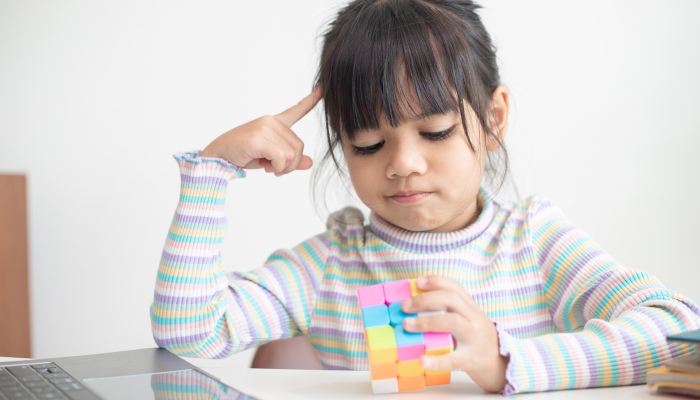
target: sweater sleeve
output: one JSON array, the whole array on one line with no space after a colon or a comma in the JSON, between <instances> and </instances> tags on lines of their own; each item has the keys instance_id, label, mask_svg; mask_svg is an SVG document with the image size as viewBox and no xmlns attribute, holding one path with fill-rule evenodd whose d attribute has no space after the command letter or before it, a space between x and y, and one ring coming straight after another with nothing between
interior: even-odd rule
<instances>
[{"instance_id":1,"label":"sweater sleeve","mask_svg":"<svg viewBox=\"0 0 700 400\"><path fill-rule=\"evenodd\" d=\"M665 288L658 279L645 272L622 267L581 230L571 225L556 206L546 200L535 198L530 205L529 228L534 251L540 266L546 299L559 333L524 339L515 338L497 324L501 354L510 358L506 373L507 383L503 394L593 387L640 384L645 382L646 372L670 358L693 353L694 349L690 346L665 341L665 337L671 334L700 328L700 308L688 298Z\"/></svg>"},{"instance_id":2,"label":"sweater sleeve","mask_svg":"<svg viewBox=\"0 0 700 400\"><path fill-rule=\"evenodd\" d=\"M326 233L311 238L293 248L274 252L261 267L246 273L226 273L222 260L220 249L227 227L225 204L228 181L245 177L243 170L221 159L198 157L198 152L176 154L175 158L180 167L181 185L179 202L167 236L158 271L153 302L151 308L152 330L156 344L179 355L212 358L221 358L266 342L307 333L317 289L325 267L328 244Z\"/></svg>"}]
</instances>

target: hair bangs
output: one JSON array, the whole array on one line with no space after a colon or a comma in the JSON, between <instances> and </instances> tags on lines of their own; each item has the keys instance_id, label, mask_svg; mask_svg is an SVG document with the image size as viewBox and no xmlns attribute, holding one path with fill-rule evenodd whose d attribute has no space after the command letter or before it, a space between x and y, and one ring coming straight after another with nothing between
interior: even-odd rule
<instances>
[{"instance_id":1,"label":"hair bangs","mask_svg":"<svg viewBox=\"0 0 700 400\"><path fill-rule=\"evenodd\" d=\"M368 129L377 129L384 123L395 127L410 119L451 112L460 112L464 118L462 101L465 97L463 78L466 72L461 70L459 60L453 60L454 56L464 53L468 44L459 34L463 29L454 16L420 0L384 0L368 5L356 15L352 24L346 24L346 29L330 29L326 36L326 42L342 41L342 46L329 46L333 51L322 55L322 64L329 67L319 70L319 82L324 88L324 102L328 126L337 135L352 141L356 132Z\"/></svg>"}]
</instances>

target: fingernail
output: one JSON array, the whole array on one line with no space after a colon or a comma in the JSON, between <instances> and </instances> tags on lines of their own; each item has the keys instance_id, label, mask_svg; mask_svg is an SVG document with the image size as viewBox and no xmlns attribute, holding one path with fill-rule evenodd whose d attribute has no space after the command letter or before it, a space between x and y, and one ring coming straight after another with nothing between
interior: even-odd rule
<instances>
[{"instance_id":1,"label":"fingernail","mask_svg":"<svg viewBox=\"0 0 700 400\"><path fill-rule=\"evenodd\" d=\"M421 363L423 368L426 369L432 369L434 363L433 362L431 358L432 357L424 356L422 357L421 358Z\"/></svg>"},{"instance_id":2,"label":"fingernail","mask_svg":"<svg viewBox=\"0 0 700 400\"><path fill-rule=\"evenodd\" d=\"M404 320L405 326L408 328L413 328L416 324L415 318L407 318L405 319Z\"/></svg>"},{"instance_id":3,"label":"fingernail","mask_svg":"<svg viewBox=\"0 0 700 400\"><path fill-rule=\"evenodd\" d=\"M402 306L402 310L404 310L409 309L412 305L412 301L411 299L407 299L403 301Z\"/></svg>"},{"instance_id":4,"label":"fingernail","mask_svg":"<svg viewBox=\"0 0 700 400\"><path fill-rule=\"evenodd\" d=\"M427 282L427 278L425 277L420 277L416 279L416 285L420 287L423 287Z\"/></svg>"}]
</instances>

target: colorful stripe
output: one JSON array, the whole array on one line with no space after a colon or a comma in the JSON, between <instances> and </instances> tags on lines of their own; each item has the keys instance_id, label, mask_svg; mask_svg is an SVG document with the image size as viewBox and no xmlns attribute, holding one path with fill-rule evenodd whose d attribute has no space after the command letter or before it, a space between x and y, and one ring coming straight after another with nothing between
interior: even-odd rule
<instances>
[{"instance_id":1,"label":"colorful stripe","mask_svg":"<svg viewBox=\"0 0 700 400\"><path fill-rule=\"evenodd\" d=\"M228 181L246 176L241 169L218 159L202 159L195 153L176 154L182 177L180 200L163 250L151 313L155 343L181 355L218 358L277 339L307 335L326 369L368 369L361 318L356 299L357 287L433 274L446 276L461 283L479 306L496 323L502 355L510 357L504 394L643 383L647 372L672 357L695 352L690 346L666 342L665 335L700 328L700 309L689 299L669 290L648 273L622 267L582 231L571 225L556 206L538 195L519 203L499 203L481 189L482 213L472 225L460 231L445 233L410 232L394 226L372 213L366 226L361 211L349 207L330 215L326 231L292 248L274 252L260 268L244 273L225 273L220 250L227 224L224 210Z\"/></svg>"}]
</instances>

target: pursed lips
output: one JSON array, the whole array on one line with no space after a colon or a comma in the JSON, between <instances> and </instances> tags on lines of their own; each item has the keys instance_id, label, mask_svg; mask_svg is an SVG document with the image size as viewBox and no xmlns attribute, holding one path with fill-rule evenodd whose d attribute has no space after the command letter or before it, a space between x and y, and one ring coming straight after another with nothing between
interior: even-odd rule
<instances>
[{"instance_id":1,"label":"pursed lips","mask_svg":"<svg viewBox=\"0 0 700 400\"><path fill-rule=\"evenodd\" d=\"M423 199L431 194L431 192L419 191L400 191L388 197L397 202L404 204L417 202Z\"/></svg>"}]
</instances>

